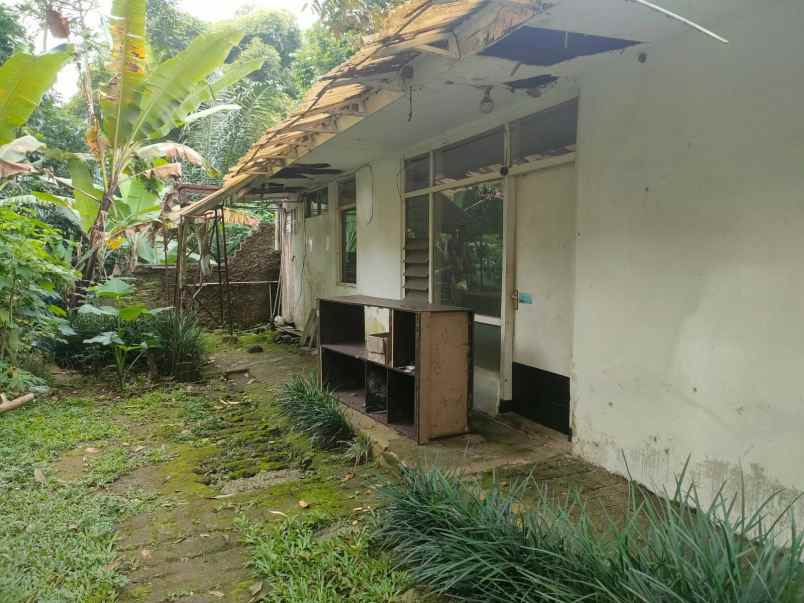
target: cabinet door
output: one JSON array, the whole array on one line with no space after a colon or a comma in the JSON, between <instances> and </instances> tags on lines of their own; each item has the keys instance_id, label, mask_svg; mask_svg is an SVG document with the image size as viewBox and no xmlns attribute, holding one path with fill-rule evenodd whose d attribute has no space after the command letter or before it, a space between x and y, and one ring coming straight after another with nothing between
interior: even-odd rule
<instances>
[{"instance_id":1,"label":"cabinet door","mask_svg":"<svg viewBox=\"0 0 804 603\"><path fill-rule=\"evenodd\" d=\"M423 313L420 318L420 357L418 365L419 383L419 401L418 405L419 441L424 443L436 438L462 434L468 432L468 416L470 392L471 356L469 314L460 312Z\"/></svg>"}]
</instances>

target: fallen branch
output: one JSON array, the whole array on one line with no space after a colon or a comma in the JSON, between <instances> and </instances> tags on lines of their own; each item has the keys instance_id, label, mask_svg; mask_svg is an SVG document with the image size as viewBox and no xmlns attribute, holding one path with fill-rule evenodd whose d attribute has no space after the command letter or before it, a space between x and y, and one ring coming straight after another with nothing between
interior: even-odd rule
<instances>
[{"instance_id":1,"label":"fallen branch","mask_svg":"<svg viewBox=\"0 0 804 603\"><path fill-rule=\"evenodd\" d=\"M15 410L34 400L35 398L34 394L28 394L13 400L8 400L4 394L0 394L0 414Z\"/></svg>"}]
</instances>

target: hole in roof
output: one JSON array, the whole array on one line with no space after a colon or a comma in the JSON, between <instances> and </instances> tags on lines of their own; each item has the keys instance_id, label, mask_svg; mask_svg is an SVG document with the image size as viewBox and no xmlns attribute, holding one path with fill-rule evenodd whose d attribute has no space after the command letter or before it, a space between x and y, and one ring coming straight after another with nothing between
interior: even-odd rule
<instances>
[{"instance_id":1,"label":"hole in roof","mask_svg":"<svg viewBox=\"0 0 804 603\"><path fill-rule=\"evenodd\" d=\"M642 43L637 41L525 26L520 28L505 38L485 50L481 54L487 56L506 59L528 65L541 66L552 66L579 57L624 49Z\"/></svg>"}]
</instances>

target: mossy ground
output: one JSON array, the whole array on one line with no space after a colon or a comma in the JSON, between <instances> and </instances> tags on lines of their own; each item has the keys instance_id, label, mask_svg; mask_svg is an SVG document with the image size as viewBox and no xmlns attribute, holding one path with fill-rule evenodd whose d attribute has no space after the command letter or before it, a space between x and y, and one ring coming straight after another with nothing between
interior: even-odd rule
<instances>
[{"instance_id":1,"label":"mossy ground","mask_svg":"<svg viewBox=\"0 0 804 603\"><path fill-rule=\"evenodd\" d=\"M11 494L0 498L7 521L0 534L4 552L0 558L0 590L8 603L31 600L76 601L228 601L273 600L268 575L253 564L277 527L294 518L304 521L313 515L324 524L358 529L370 521L378 489L389 477L373 464L356 467L341 452L316 450L307 436L293 433L274 403L276 389L293 375L312 370L316 361L293 348L275 345L266 335L249 336L224 344L220 335L209 335L209 348L215 351L206 384L186 385L137 383L124 395L83 378L57 388L53 398L12 414L0 422L0 452L6 461L0 469L0 483L11 486ZM226 483L290 468L293 479L230 495L222 494ZM220 375L227 368L240 364L255 365L250 373L223 380ZM354 557L355 563L376 564L372 554ZM245 349L258 343L265 351L261 355L247 354ZM244 534L260 534L264 540L243 544ZM342 600L366 601L358 594ZM354 544L346 539L342 544L345 551ZM44 473L48 484L38 483Z\"/></svg>"}]
</instances>

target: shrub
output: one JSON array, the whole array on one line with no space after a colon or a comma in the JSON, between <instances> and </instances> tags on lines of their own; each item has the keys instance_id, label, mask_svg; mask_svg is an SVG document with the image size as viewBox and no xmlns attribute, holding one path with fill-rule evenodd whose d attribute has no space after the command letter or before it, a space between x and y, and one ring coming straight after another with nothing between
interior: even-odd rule
<instances>
[{"instance_id":1,"label":"shrub","mask_svg":"<svg viewBox=\"0 0 804 603\"><path fill-rule=\"evenodd\" d=\"M660 503L635 489L624 525L608 524L609 531L594 530L590 516L577 495L558 502L541 493L533 510L522 513L520 500L528 482L516 485L507 494L495 486L486 495L451 474L437 469L403 471L401 483L384 491L387 504L376 537L419 582L466 601L575 602L640 602L763 603L800 601L802 593L802 535L794 531L786 549L776 547L779 517L762 530L758 528L767 520L762 511L749 516L721 493L710 507L696 512L691 505L698 503L694 488L684 491L680 487L673 498Z\"/></svg>"},{"instance_id":2,"label":"shrub","mask_svg":"<svg viewBox=\"0 0 804 603\"><path fill-rule=\"evenodd\" d=\"M123 344L133 346L145 340L154 340L157 345L149 352L151 360L162 376L173 377L180 381L194 381L200 378L202 365L206 355L202 330L194 314L187 312L181 314L172 309L152 315L143 315L136 320L120 324L115 317L73 312L70 316L70 325L76 334L62 340L53 342L50 349L59 366L89 372L115 364L113 349L107 346L89 345L84 343L105 333L119 329ZM145 365L141 364L139 368L143 369Z\"/></svg>"},{"instance_id":3,"label":"shrub","mask_svg":"<svg viewBox=\"0 0 804 603\"><path fill-rule=\"evenodd\" d=\"M318 446L325 449L335 448L352 439L354 434L340 403L331 392L319 385L314 377L297 376L282 388L278 399L279 405L294 427L300 431L309 434Z\"/></svg>"},{"instance_id":4,"label":"shrub","mask_svg":"<svg viewBox=\"0 0 804 603\"><path fill-rule=\"evenodd\" d=\"M45 380L21 368L15 367L7 363L0 360L0 393L12 396L21 395L31 391L32 388L43 387L48 384Z\"/></svg>"},{"instance_id":5,"label":"shrub","mask_svg":"<svg viewBox=\"0 0 804 603\"><path fill-rule=\"evenodd\" d=\"M172 377L179 381L185 382L196 381L200 379L202 366L206 356L205 344L202 330L196 314L190 311L178 312L173 308L157 315L153 319L153 332L159 344L159 348L154 351L156 363L161 375Z\"/></svg>"}]
</instances>

